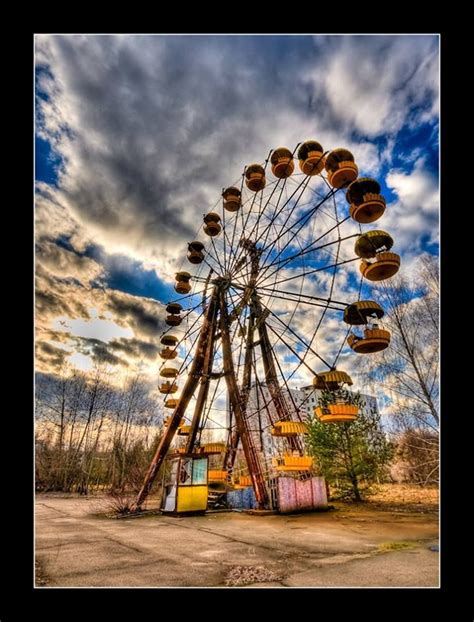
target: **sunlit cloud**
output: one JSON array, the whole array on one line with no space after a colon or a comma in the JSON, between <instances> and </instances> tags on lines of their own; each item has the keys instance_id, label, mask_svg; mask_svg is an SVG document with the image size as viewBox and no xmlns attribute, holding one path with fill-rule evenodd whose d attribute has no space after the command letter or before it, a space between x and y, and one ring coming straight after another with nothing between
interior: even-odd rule
<instances>
[{"instance_id":1,"label":"sunlit cloud","mask_svg":"<svg viewBox=\"0 0 474 622\"><path fill-rule=\"evenodd\" d=\"M106 343L110 342L112 339L129 338L133 336L133 331L129 328L125 328L114 323L114 321L97 319L96 317L89 321L85 321L81 319L70 319L63 317L57 317L52 324L52 328L60 332L68 332L73 335L80 337L91 339L99 339Z\"/></svg>"}]
</instances>

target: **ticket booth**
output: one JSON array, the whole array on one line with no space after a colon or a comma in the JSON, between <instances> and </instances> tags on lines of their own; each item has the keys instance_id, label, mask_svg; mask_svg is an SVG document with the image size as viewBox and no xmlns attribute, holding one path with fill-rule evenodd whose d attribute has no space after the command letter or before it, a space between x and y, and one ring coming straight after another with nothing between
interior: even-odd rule
<instances>
[{"instance_id":1,"label":"ticket booth","mask_svg":"<svg viewBox=\"0 0 474 622\"><path fill-rule=\"evenodd\" d=\"M196 455L181 455L183 456L170 457L166 462L163 485L162 511L165 513L178 514L206 512L208 497L208 456Z\"/></svg>"}]
</instances>

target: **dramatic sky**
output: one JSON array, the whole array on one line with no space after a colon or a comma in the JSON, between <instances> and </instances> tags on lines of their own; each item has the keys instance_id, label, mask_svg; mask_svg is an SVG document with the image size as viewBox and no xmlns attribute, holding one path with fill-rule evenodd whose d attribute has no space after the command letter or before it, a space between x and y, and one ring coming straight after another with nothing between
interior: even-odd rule
<instances>
[{"instance_id":1,"label":"dramatic sky","mask_svg":"<svg viewBox=\"0 0 474 622\"><path fill-rule=\"evenodd\" d=\"M175 297L172 278L186 255L186 243L193 239L205 213L218 203L222 188L237 181L245 164L264 161L270 149L316 138L327 149L346 146L355 155L361 174L378 178L388 203L386 213L376 227L389 231L408 275L422 253L438 253L438 104L439 42L436 36L36 36L36 190L37 366L41 372L54 373L65 361L87 370L95 360L107 360L116 371L116 378L141 365L145 374L157 379L159 340L164 327L164 304ZM320 336L331 341L332 319ZM294 328L305 331L295 318Z\"/></svg>"}]
</instances>

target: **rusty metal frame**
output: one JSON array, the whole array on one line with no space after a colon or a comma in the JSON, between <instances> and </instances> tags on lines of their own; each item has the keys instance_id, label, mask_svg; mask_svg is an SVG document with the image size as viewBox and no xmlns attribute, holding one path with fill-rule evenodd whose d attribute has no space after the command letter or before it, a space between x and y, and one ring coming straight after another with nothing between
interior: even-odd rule
<instances>
[{"instance_id":1,"label":"rusty metal frame","mask_svg":"<svg viewBox=\"0 0 474 622\"><path fill-rule=\"evenodd\" d=\"M268 496L264 480L263 472L259 460L258 454L253 444L251 434L248 428L246 416L246 404L243 402L241 393L238 387L232 355L229 328L230 322L225 299L225 295L223 291L220 292L220 322L225 379L236 422L250 474L258 508L263 509L268 505Z\"/></svg>"},{"instance_id":2,"label":"rusty metal frame","mask_svg":"<svg viewBox=\"0 0 474 622\"><path fill-rule=\"evenodd\" d=\"M179 402L171 417L154 455L133 508L138 511L146 499L176 433L180 422L196 389L200 384L189 435L186 446L186 455L192 454L203 411L209 392L216 342L221 339L224 376L236 426L230 437L224 458L223 468L231 475L238 446L241 441L258 507L265 508L271 503L264 478L264 474L248 423L247 406L252 384L252 369L254 348L258 344L261 350L266 382L279 420L292 420L279 383L265 319L266 315L257 295L255 287L259 271L259 258L261 253L252 242L246 241L246 248L251 260L251 275L240 302L229 316L226 295L231 280L220 278L211 281L214 285L201 329L192 365ZM245 307L249 308L248 324L242 384L239 388L232 355L230 329L232 322L238 319ZM302 452L301 442L295 438L288 438L290 448ZM255 330L258 330L259 340L254 342Z\"/></svg>"},{"instance_id":3,"label":"rusty metal frame","mask_svg":"<svg viewBox=\"0 0 474 622\"><path fill-rule=\"evenodd\" d=\"M206 354L209 337L212 332L215 328L218 300L217 299L217 287L214 287L210 299L209 305L206 311L193 362L179 402L173 413L157 448L146 475L142 487L139 492L133 508L135 511L139 510L149 494L152 486L178 428L179 424L200 379L206 358Z\"/></svg>"}]
</instances>

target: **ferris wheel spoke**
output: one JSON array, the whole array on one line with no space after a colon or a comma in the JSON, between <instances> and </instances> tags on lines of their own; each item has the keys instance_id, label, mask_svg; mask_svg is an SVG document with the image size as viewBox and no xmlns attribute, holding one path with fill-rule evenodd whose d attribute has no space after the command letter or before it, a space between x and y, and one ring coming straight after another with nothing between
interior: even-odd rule
<instances>
[{"instance_id":1,"label":"ferris wheel spoke","mask_svg":"<svg viewBox=\"0 0 474 622\"><path fill-rule=\"evenodd\" d=\"M287 291L279 289L268 288L264 287L260 287L257 291L264 290L268 290L284 297L286 296L299 297L303 303L306 298L311 302L315 301L315 300L324 302L326 304L330 304L341 305L341 308L336 309L342 312L349 303L337 300L332 299L327 297L315 296L307 294L298 294L295 292Z\"/></svg>"},{"instance_id":2,"label":"ferris wheel spoke","mask_svg":"<svg viewBox=\"0 0 474 622\"><path fill-rule=\"evenodd\" d=\"M359 256L355 258L344 260L328 265L313 269L294 275L285 278L277 281L274 284L278 284L290 281L299 278L301 278L307 275L312 274L333 268L342 265L350 263L356 261L360 260Z\"/></svg>"},{"instance_id":3,"label":"ferris wheel spoke","mask_svg":"<svg viewBox=\"0 0 474 622\"><path fill-rule=\"evenodd\" d=\"M223 209L223 224L222 228L223 234L223 249L224 255L225 273L227 273L229 269L231 261L236 258L236 251L234 247L233 243L227 233L226 220L226 211L227 210ZM237 218L237 213L235 216L235 221Z\"/></svg>"},{"instance_id":4,"label":"ferris wheel spoke","mask_svg":"<svg viewBox=\"0 0 474 622\"><path fill-rule=\"evenodd\" d=\"M263 192L258 193L254 191L250 207L247 212L245 220L244 221L243 208L243 204L240 210L242 223L241 236L245 233L250 216L253 211L253 207L256 202L257 196L259 194L260 203L260 207L259 214L262 210ZM232 272L233 268L240 258L242 254L243 248L239 254L234 260L234 262L230 265L229 272ZM270 150L267 158L264 163L263 170L265 173L268 163L272 150ZM243 186L244 178L247 167L245 167L242 177L242 182L241 193ZM234 240L235 230L234 228L233 240Z\"/></svg>"},{"instance_id":5,"label":"ferris wheel spoke","mask_svg":"<svg viewBox=\"0 0 474 622\"><path fill-rule=\"evenodd\" d=\"M313 342L317 334L319 327L317 326L312 332L310 338L306 335L304 335L304 340L302 334L298 335L304 341L304 345L305 349L303 353L303 360L305 360L308 355L311 351ZM289 380L297 373L301 365L301 360L296 367L291 373L288 379ZM294 336L290 333L288 338L298 345L302 342L300 341L297 342ZM324 315L324 312L320 315ZM316 355L314 352L312 354Z\"/></svg>"},{"instance_id":6,"label":"ferris wheel spoke","mask_svg":"<svg viewBox=\"0 0 474 622\"><path fill-rule=\"evenodd\" d=\"M203 293L204 289L196 291L194 291L188 294L177 298L172 301L175 302L181 302L185 300L189 300L192 299L193 296L196 296Z\"/></svg>"},{"instance_id":7,"label":"ferris wheel spoke","mask_svg":"<svg viewBox=\"0 0 474 622\"><path fill-rule=\"evenodd\" d=\"M274 189L267 201L266 206L267 208L270 204L274 207L273 214L269 221L272 223L275 221L278 208L284 191L286 195L286 200L282 207L278 213L280 213L289 200L288 193L288 185L290 182L291 177L286 177L284 178L278 178L278 182L274 187ZM256 234L257 240L255 244L260 240L259 232L259 227L260 219L264 212L264 210L262 210L259 215L256 222L249 235L249 238L252 239L254 233L256 228ZM279 195L275 205L271 204L270 200L276 190L281 179L283 179L283 181ZM300 143L298 143L294 149L292 153L292 157L293 157ZM272 150L269 155L269 159L273 151ZM298 188L301 183L298 184Z\"/></svg>"},{"instance_id":8,"label":"ferris wheel spoke","mask_svg":"<svg viewBox=\"0 0 474 622\"><path fill-rule=\"evenodd\" d=\"M238 318L239 314L245 309L245 286L240 291L232 286L226 291L231 300L233 307L232 311L229 315L231 319ZM229 291L232 289L234 290L233 292Z\"/></svg>"},{"instance_id":9,"label":"ferris wheel spoke","mask_svg":"<svg viewBox=\"0 0 474 622\"><path fill-rule=\"evenodd\" d=\"M295 189L292 193L286 200L279 209L277 209L278 205L276 206L272 216L271 221L274 222L278 218L285 208L297 193L299 190L300 193L293 206L285 222L286 225L294 210L298 204L308 185L309 181L309 177L307 178L303 178L298 184ZM257 237L255 244L261 241L265 235L264 246L265 246L269 233L269 225Z\"/></svg>"},{"instance_id":10,"label":"ferris wheel spoke","mask_svg":"<svg viewBox=\"0 0 474 622\"><path fill-rule=\"evenodd\" d=\"M337 353L334 360L333 366L335 369L335 367L345 345L349 334L351 331L351 327L350 325L346 331L346 332L345 336ZM360 279L358 295L358 300L360 300L361 290L362 292L363 280L363 276L361 276Z\"/></svg>"},{"instance_id":11,"label":"ferris wheel spoke","mask_svg":"<svg viewBox=\"0 0 474 622\"><path fill-rule=\"evenodd\" d=\"M222 257L222 263L219 257L219 253L217 249L215 244L214 237L211 236L211 242L214 253L210 254L211 255L213 259L219 267L221 272L221 274L225 274L226 270L225 261L225 251ZM224 239L224 245L225 243L225 237ZM210 266L211 268L212 270L212 266Z\"/></svg>"},{"instance_id":12,"label":"ferris wheel spoke","mask_svg":"<svg viewBox=\"0 0 474 622\"><path fill-rule=\"evenodd\" d=\"M288 233L295 226L299 224L298 228L292 235L293 239L297 237L302 228L306 225L309 220L320 208L327 199L334 195L335 191L333 190L319 203L313 207L288 228L282 231L273 242L273 246L263 249L263 253L267 250L265 262L263 262L264 272L269 266L264 264L270 256L276 241ZM281 255L282 251L280 250L272 260L273 264ZM330 232L325 232L317 241L329 233ZM338 227L338 223L332 228L334 229ZM284 249L287 248L285 244Z\"/></svg>"},{"instance_id":13,"label":"ferris wheel spoke","mask_svg":"<svg viewBox=\"0 0 474 622\"><path fill-rule=\"evenodd\" d=\"M246 252L244 248L241 243L244 231L245 231L244 225L242 225L238 239L237 247L234 256L234 260L230 264L228 271L231 275L239 264L240 261L244 256ZM249 212L251 212L254 203L255 203L257 195L255 194L253 195L251 203ZM233 236L233 240L235 235L235 229L234 227ZM234 222L237 222L237 214ZM243 217L242 213L241 215L242 219Z\"/></svg>"},{"instance_id":14,"label":"ferris wheel spoke","mask_svg":"<svg viewBox=\"0 0 474 622\"><path fill-rule=\"evenodd\" d=\"M298 200L295 204L288 215L277 238L270 243L272 244L263 247L263 253L268 252L274 247L275 242L294 229L299 224L299 228L294 233L293 235L297 235L302 228L306 225L308 221L324 203L328 199L337 191L332 189L324 198L313 206L292 224L286 228L286 226L298 204Z\"/></svg>"},{"instance_id":15,"label":"ferris wheel spoke","mask_svg":"<svg viewBox=\"0 0 474 622\"><path fill-rule=\"evenodd\" d=\"M308 349L304 352L303 361L305 360L308 353L312 348L313 341L315 340L316 336L329 307L329 301L332 299L337 271L337 264L334 268L330 287L329 291L328 302L326 308L324 308L322 313L316 326L310 341L308 345ZM341 243L341 238L339 230L339 225L336 202L334 200L333 204L335 213L335 219L337 224L338 230L337 247L336 260L336 264L338 262ZM345 342L347 335L342 342L341 351ZM333 365L334 369L337 361L337 358Z\"/></svg>"},{"instance_id":16,"label":"ferris wheel spoke","mask_svg":"<svg viewBox=\"0 0 474 622\"><path fill-rule=\"evenodd\" d=\"M223 212L222 219L222 231L223 235L222 237L223 241L224 269L225 273L227 270L227 259L226 244L227 240L226 223L226 219L225 215L226 211L224 208L222 211ZM232 250L232 249L229 243L229 252L233 251ZM213 245L215 249L214 242L213 244Z\"/></svg>"},{"instance_id":17,"label":"ferris wheel spoke","mask_svg":"<svg viewBox=\"0 0 474 622\"><path fill-rule=\"evenodd\" d=\"M220 429L227 429L223 425L216 421L210 416L210 412L213 404L216 400L218 396L217 395L221 378L219 377L214 388L213 394L210 400L206 400L206 402L200 424L198 433L199 439L198 437L199 444L201 441L202 432L208 421L215 424ZM221 389L221 395L225 390L225 388L223 392Z\"/></svg>"},{"instance_id":18,"label":"ferris wheel spoke","mask_svg":"<svg viewBox=\"0 0 474 622\"><path fill-rule=\"evenodd\" d=\"M307 350L309 349L313 355L314 355L330 369L331 369L331 365L315 350L311 348L307 342L286 323L277 315L270 311L271 316L275 318L278 322L284 326L286 330L292 334L305 348ZM282 336L273 329L270 324L267 325L272 329L272 331L282 339ZM297 358L300 358L299 354Z\"/></svg>"},{"instance_id":19,"label":"ferris wheel spoke","mask_svg":"<svg viewBox=\"0 0 474 622\"><path fill-rule=\"evenodd\" d=\"M222 273L226 272L221 262L218 257L219 253L218 255L217 251L215 257L214 255L208 248L206 252L206 254L210 257L211 257L214 262L214 265L211 264L206 257L207 256L203 256L203 262L201 265L201 269L203 266L203 264L206 264L211 270L216 271L216 267L218 266L220 270L221 274ZM212 237L211 239L214 246L214 241Z\"/></svg>"},{"instance_id":20,"label":"ferris wheel spoke","mask_svg":"<svg viewBox=\"0 0 474 622\"><path fill-rule=\"evenodd\" d=\"M280 189L280 192L277 198L276 203L272 203L269 199L267 202L265 209L261 211L253 228L249 235L249 238L252 239L255 233L256 238L258 241L260 230L259 232L260 226L261 217L264 216L272 223L274 222L275 218L274 214L277 210L281 200L284 191L286 192L287 183L287 179L284 179ZM273 212L272 216L267 215L267 210L268 206L273 208ZM275 190L278 186L278 183L275 187ZM282 181L279 178L278 182Z\"/></svg>"},{"instance_id":21,"label":"ferris wheel spoke","mask_svg":"<svg viewBox=\"0 0 474 622\"><path fill-rule=\"evenodd\" d=\"M301 181L299 185L290 196L283 204L279 210L273 214L272 220L274 223L299 190L299 194L289 211L283 224L283 228L291 218L294 212L297 208L300 200L306 190L309 183L309 177ZM262 232L255 242L257 245L264 237L262 251L265 251L270 231L270 226L268 225ZM279 239L278 235L275 241Z\"/></svg>"},{"instance_id":22,"label":"ferris wheel spoke","mask_svg":"<svg viewBox=\"0 0 474 622\"><path fill-rule=\"evenodd\" d=\"M335 278L337 273L337 269L339 264L339 257L341 245L341 237L338 218L337 207L335 200L334 200L333 204L337 229L337 240L336 255L335 257L336 261L334 267L331 284L329 294L329 298L331 298L334 290Z\"/></svg>"},{"instance_id":23,"label":"ferris wheel spoke","mask_svg":"<svg viewBox=\"0 0 474 622\"><path fill-rule=\"evenodd\" d=\"M263 282L288 264L292 261L310 253L320 250L337 243L340 241L344 241L355 237L359 237L359 233L349 235L333 240L312 248L315 244L338 228L342 224L347 221L350 217L348 217L339 222L321 235L316 239L309 243L298 252L288 257L273 261L269 264L263 265L261 273L261 280L258 282ZM272 272L266 276L266 272L273 266L279 266Z\"/></svg>"},{"instance_id":24,"label":"ferris wheel spoke","mask_svg":"<svg viewBox=\"0 0 474 622\"><path fill-rule=\"evenodd\" d=\"M341 312L343 309L339 307L332 306L321 302L315 302L310 300L306 300L303 298L292 298L288 296L285 296L272 293L267 294L265 291L263 295L270 297L273 297L282 301L299 303L303 305L307 305L313 307L323 308L327 308L330 310Z\"/></svg>"},{"instance_id":25,"label":"ferris wheel spoke","mask_svg":"<svg viewBox=\"0 0 474 622\"><path fill-rule=\"evenodd\" d=\"M275 184L271 193L267 198L264 207L260 211L254 224L248 236L251 240L256 229L257 233L257 241L258 239L258 231L260 220L262 216L265 212L268 206L272 205L274 208L274 214L278 208L279 203L281 199L283 193L286 187L286 183L287 179L283 179L283 182L281 187L280 192L275 205L270 202L279 185L281 179L278 179L276 184ZM275 217L273 214L273 217L270 219L273 221Z\"/></svg>"},{"instance_id":26,"label":"ferris wheel spoke","mask_svg":"<svg viewBox=\"0 0 474 622\"><path fill-rule=\"evenodd\" d=\"M294 305L294 306L293 310L288 322L290 324L292 321L298 309L300 303L299 302ZM299 293L298 291L297 293L297 297L300 297L303 292L303 290L305 282L305 278L304 275L300 283ZM305 271L305 259L303 256L302 260L303 264L303 274ZM276 289L276 285L277 275L275 275L275 280L273 284L273 289ZM298 238L297 237L298 244L301 250L301 244Z\"/></svg>"},{"instance_id":27,"label":"ferris wheel spoke","mask_svg":"<svg viewBox=\"0 0 474 622\"><path fill-rule=\"evenodd\" d=\"M314 370L307 364L305 360L305 356L301 357L296 354L295 356L298 360L298 364L296 366L290 374L287 379L287 386L290 381L303 365L308 368L312 375L314 375ZM311 394L309 394L300 402L299 406L300 410L309 399ZM286 347L291 351L293 350L290 345L285 342Z\"/></svg>"},{"instance_id":28,"label":"ferris wheel spoke","mask_svg":"<svg viewBox=\"0 0 474 622\"><path fill-rule=\"evenodd\" d=\"M341 345L335 357L332 367L335 368L343 349L347 341L347 338L351 330L351 329L350 325L349 327L346 331L344 338L342 341Z\"/></svg>"},{"instance_id":29,"label":"ferris wheel spoke","mask_svg":"<svg viewBox=\"0 0 474 622\"><path fill-rule=\"evenodd\" d=\"M275 356L274 359L279 372L283 383L286 389L286 394L289 398L291 402L293 407L293 411L298 417L301 421L301 417L299 412L300 410L296 403L291 389L288 384L286 376L284 373L278 356ZM288 347L288 346L284 341L281 335L276 332L271 325L267 324L267 327L274 333L275 333L282 343ZM288 402L285 396L282 396L285 402ZM288 413L289 411L288 406L286 403L286 409Z\"/></svg>"},{"instance_id":30,"label":"ferris wheel spoke","mask_svg":"<svg viewBox=\"0 0 474 622\"><path fill-rule=\"evenodd\" d=\"M238 218L238 212L234 214L233 223L232 236L231 242L229 248L234 250L234 263L236 260L236 256L238 252L235 248L235 237ZM240 195L242 203L240 209L243 209L242 193L243 189L245 174L245 167L240 180ZM228 272L231 268L232 262L230 259L228 267ZM256 199L254 196L252 200ZM225 207L224 210L225 212Z\"/></svg>"},{"instance_id":31,"label":"ferris wheel spoke","mask_svg":"<svg viewBox=\"0 0 474 622\"><path fill-rule=\"evenodd\" d=\"M250 278L251 274L252 268L244 254L241 264L243 265L236 264L234 270L231 275L232 280L239 279L246 279ZM266 217L269 221L269 226L277 231L275 223L272 220L270 216L266 215Z\"/></svg>"},{"instance_id":32,"label":"ferris wheel spoke","mask_svg":"<svg viewBox=\"0 0 474 622\"><path fill-rule=\"evenodd\" d=\"M326 314L329 308L329 302L331 299L335 282L336 273L337 267L334 270L330 288L329 293L328 301L321 314L308 344L308 349L304 353L303 360L305 360L309 352L312 348L313 343L318 333L319 329ZM299 364L292 374L291 378L298 370L300 366Z\"/></svg>"}]
</instances>

